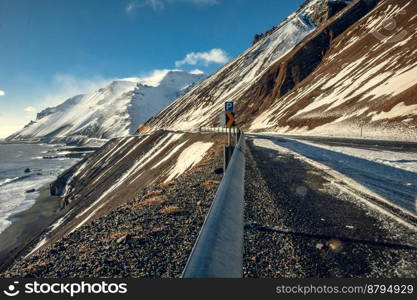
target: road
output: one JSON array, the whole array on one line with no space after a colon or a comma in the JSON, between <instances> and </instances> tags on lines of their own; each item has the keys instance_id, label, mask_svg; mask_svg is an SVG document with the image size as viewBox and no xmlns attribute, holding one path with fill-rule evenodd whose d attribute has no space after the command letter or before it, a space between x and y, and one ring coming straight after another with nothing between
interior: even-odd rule
<instances>
[{"instance_id":1,"label":"road","mask_svg":"<svg viewBox=\"0 0 417 300\"><path fill-rule=\"evenodd\" d=\"M333 170L332 174L339 181L345 181L354 193L359 193L370 201L397 215L402 219L406 219L413 223L416 218L408 218L408 213L416 217L417 185L417 144L380 141L341 139L332 140L328 138L286 137L263 137L256 139L255 144L283 151L290 151L296 153L301 158L320 168Z\"/></svg>"},{"instance_id":2,"label":"road","mask_svg":"<svg viewBox=\"0 0 417 300\"><path fill-rule=\"evenodd\" d=\"M417 277L417 224L415 212L417 173L362 158L331 150L327 147L345 147L364 150L393 151L400 155L417 156L417 144L343 139L249 135L247 139L248 148L247 155L246 186L245 276L256 277Z\"/></svg>"}]
</instances>

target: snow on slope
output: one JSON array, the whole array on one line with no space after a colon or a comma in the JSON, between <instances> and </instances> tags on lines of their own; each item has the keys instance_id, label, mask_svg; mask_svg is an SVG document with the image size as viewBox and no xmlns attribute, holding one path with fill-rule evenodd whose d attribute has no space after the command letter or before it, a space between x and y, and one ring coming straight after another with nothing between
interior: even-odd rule
<instances>
[{"instance_id":1,"label":"snow on slope","mask_svg":"<svg viewBox=\"0 0 417 300\"><path fill-rule=\"evenodd\" d=\"M343 136L401 140L414 140L417 133L417 101L414 96L417 88L417 36L416 25L417 1L405 0L360 0L350 1L310 0L278 26L264 34L255 36L257 41L252 47L192 91L186 94L148 122L149 127L190 130L218 125L218 116L223 110L223 102L233 100L237 106L237 125L252 131L273 131L281 133Z\"/></svg>"},{"instance_id":2,"label":"snow on slope","mask_svg":"<svg viewBox=\"0 0 417 300\"><path fill-rule=\"evenodd\" d=\"M203 143L205 142L196 142L183 151L179 156L175 166L170 172L170 174L165 182L168 182L182 174L187 170L191 168L201 161L206 154L209 149L214 145L210 142Z\"/></svg>"},{"instance_id":3,"label":"snow on slope","mask_svg":"<svg viewBox=\"0 0 417 300\"><path fill-rule=\"evenodd\" d=\"M34 249L29 256L47 244L60 238L64 235L75 231L92 220L97 218L117 208L122 204L132 200L138 194L144 192L144 187L154 184L156 186L173 180L195 167L205 158L211 155L213 147L221 141L222 137L208 134L200 135L189 133L181 133L159 131L146 135L138 135L113 139L86 159L73 168L61 175L59 180L54 183L54 187L61 186L60 190L66 210L62 211L63 215L49 227L47 233L41 237Z\"/></svg>"},{"instance_id":4,"label":"snow on slope","mask_svg":"<svg viewBox=\"0 0 417 300\"><path fill-rule=\"evenodd\" d=\"M114 81L107 86L92 93L73 97L56 107L46 109L38 114L37 120L31 123L23 129L11 136L7 140L28 140L52 142L60 142L83 141L87 138L108 139L134 133L139 125L147 121L151 116L160 111L204 78L203 74L193 74L181 71L170 71L158 82L152 82L153 86L149 85L148 79L130 78Z\"/></svg>"},{"instance_id":5,"label":"snow on slope","mask_svg":"<svg viewBox=\"0 0 417 300\"><path fill-rule=\"evenodd\" d=\"M317 13L316 6L329 0L312 0L306 2L302 7L286 19L270 33L266 35L240 56L228 64L215 74L211 76L191 92L182 97L149 122L149 126L159 128L168 128L182 130L192 130L202 126L214 125L213 120L217 120L217 114L222 111L224 101L237 99L261 77L268 68L288 53L303 40L306 36L314 31L317 27L311 16L313 12ZM352 1L343 1L333 0L334 3L348 3ZM326 11L319 11L318 13L325 15Z\"/></svg>"},{"instance_id":6,"label":"snow on slope","mask_svg":"<svg viewBox=\"0 0 417 300\"><path fill-rule=\"evenodd\" d=\"M381 0L374 10L335 41L318 69L305 81L299 85L291 92L275 102L271 107L261 113L251 124L250 130L265 130L266 128L283 133L287 132L320 135L349 136L359 136L363 133L367 138L414 140L417 129L417 102L414 96L417 85L417 50L415 50L417 34L416 28L417 20L414 16L417 11L417 1L403 0L398 1L388 0Z\"/></svg>"}]
</instances>

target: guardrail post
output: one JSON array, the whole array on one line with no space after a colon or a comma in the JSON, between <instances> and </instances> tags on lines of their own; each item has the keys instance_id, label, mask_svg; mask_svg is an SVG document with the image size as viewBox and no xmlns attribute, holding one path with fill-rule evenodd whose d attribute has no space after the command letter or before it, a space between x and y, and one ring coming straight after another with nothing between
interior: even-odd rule
<instances>
[{"instance_id":1,"label":"guardrail post","mask_svg":"<svg viewBox=\"0 0 417 300\"><path fill-rule=\"evenodd\" d=\"M229 163L233 154L234 147L232 146L228 146L224 147L224 173L227 170Z\"/></svg>"},{"instance_id":2,"label":"guardrail post","mask_svg":"<svg viewBox=\"0 0 417 300\"><path fill-rule=\"evenodd\" d=\"M228 145L225 147L224 152L224 171L226 171L234 151L234 147L232 144L232 132L235 132L235 128L229 128L226 128L226 130L228 138ZM237 147L238 141L236 139L235 144Z\"/></svg>"}]
</instances>

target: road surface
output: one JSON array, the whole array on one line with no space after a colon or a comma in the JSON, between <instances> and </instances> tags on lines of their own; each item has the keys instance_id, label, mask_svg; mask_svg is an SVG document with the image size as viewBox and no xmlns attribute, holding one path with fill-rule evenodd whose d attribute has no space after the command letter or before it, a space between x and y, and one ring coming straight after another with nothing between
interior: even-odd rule
<instances>
[{"instance_id":1,"label":"road surface","mask_svg":"<svg viewBox=\"0 0 417 300\"><path fill-rule=\"evenodd\" d=\"M401 169L388 164L346 154L357 150L388 151L417 158L417 144L342 139L248 135L246 186L245 276L252 277L417 277L417 224L415 212L417 174L408 170L413 162L407 161L406 167ZM328 146L349 148L344 153L330 150Z\"/></svg>"}]
</instances>

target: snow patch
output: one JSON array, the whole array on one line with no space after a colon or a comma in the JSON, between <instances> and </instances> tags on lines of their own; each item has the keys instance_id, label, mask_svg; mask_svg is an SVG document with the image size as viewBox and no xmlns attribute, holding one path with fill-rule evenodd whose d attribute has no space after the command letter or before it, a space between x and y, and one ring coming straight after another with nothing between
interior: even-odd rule
<instances>
[{"instance_id":1,"label":"snow patch","mask_svg":"<svg viewBox=\"0 0 417 300\"><path fill-rule=\"evenodd\" d=\"M187 170L191 168L201 161L204 157L209 149L213 146L214 143L208 142L209 143L200 142L196 142L184 150L179 156L177 160L176 164L171 172L165 182L168 182L182 174Z\"/></svg>"},{"instance_id":2,"label":"snow patch","mask_svg":"<svg viewBox=\"0 0 417 300\"><path fill-rule=\"evenodd\" d=\"M369 114L372 115L372 121L376 121L380 120L389 119L411 115L417 115L417 104L415 105L406 105L402 102L392 108L390 111L386 112L383 111L377 114Z\"/></svg>"}]
</instances>

